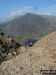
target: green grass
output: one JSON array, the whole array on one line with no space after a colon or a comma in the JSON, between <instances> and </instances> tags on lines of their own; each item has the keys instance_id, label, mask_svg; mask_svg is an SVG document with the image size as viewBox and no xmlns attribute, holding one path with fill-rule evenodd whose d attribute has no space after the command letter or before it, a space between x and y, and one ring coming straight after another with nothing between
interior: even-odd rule
<instances>
[{"instance_id":1,"label":"green grass","mask_svg":"<svg viewBox=\"0 0 56 75\"><path fill-rule=\"evenodd\" d=\"M27 37L21 38L14 39L18 42L21 43L22 41L29 40L39 40L35 37L29 37L25 36Z\"/></svg>"}]
</instances>

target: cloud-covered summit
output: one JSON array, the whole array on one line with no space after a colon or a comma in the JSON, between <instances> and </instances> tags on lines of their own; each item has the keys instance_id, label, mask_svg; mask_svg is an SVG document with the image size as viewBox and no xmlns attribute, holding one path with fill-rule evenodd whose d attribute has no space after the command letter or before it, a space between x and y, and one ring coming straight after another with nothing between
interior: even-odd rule
<instances>
[{"instance_id":1,"label":"cloud-covered summit","mask_svg":"<svg viewBox=\"0 0 56 75\"><path fill-rule=\"evenodd\" d=\"M25 7L20 10L13 12L11 12L11 16L22 15L26 13L26 12L30 12L32 8L32 6L30 6L26 7L28 6Z\"/></svg>"}]
</instances>

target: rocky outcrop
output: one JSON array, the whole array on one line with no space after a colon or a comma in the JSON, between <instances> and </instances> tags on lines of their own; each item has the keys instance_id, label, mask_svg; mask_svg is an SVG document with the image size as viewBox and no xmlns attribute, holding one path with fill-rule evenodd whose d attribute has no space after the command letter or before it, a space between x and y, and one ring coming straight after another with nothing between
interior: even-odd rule
<instances>
[{"instance_id":1,"label":"rocky outcrop","mask_svg":"<svg viewBox=\"0 0 56 75\"><path fill-rule=\"evenodd\" d=\"M11 60L4 62L0 65L0 75L42 75L40 72L42 67L42 70L56 70L56 32L53 33L43 38L42 40L38 41L38 43L37 43L32 47L28 48L30 47L26 48L22 46L20 50L20 54ZM52 74L47 74L50 75Z\"/></svg>"},{"instance_id":2,"label":"rocky outcrop","mask_svg":"<svg viewBox=\"0 0 56 75\"><path fill-rule=\"evenodd\" d=\"M13 56L14 54L18 55L18 49L21 45L15 41L15 40L11 38L11 39L7 37L1 29L0 30L0 60L2 58L6 58L9 54L10 52Z\"/></svg>"}]
</instances>

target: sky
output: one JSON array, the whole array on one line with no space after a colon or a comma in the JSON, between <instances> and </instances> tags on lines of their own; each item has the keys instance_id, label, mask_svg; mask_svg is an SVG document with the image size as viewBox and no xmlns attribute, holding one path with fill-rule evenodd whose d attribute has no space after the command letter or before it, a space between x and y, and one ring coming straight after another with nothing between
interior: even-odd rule
<instances>
[{"instance_id":1,"label":"sky","mask_svg":"<svg viewBox=\"0 0 56 75\"><path fill-rule=\"evenodd\" d=\"M46 15L44 14L49 15L56 15L56 0L0 0L0 20L3 19L7 18L11 18L15 16L22 15L28 12L31 13L42 14Z\"/></svg>"}]
</instances>

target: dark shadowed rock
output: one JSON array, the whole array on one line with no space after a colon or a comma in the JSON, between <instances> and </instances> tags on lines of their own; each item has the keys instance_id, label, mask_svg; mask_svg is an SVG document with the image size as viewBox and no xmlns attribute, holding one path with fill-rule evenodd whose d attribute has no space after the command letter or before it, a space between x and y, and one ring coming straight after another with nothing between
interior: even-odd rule
<instances>
[{"instance_id":1,"label":"dark shadowed rock","mask_svg":"<svg viewBox=\"0 0 56 75\"><path fill-rule=\"evenodd\" d=\"M7 58L7 59L13 56L16 55L18 55L18 48L22 46L13 39L9 40L10 39L6 36L5 35L3 31L1 29L0 31L0 58L2 59ZM0 61L1 61L1 60L0 59ZM12 55L12 56L11 56L11 55Z\"/></svg>"}]
</instances>

